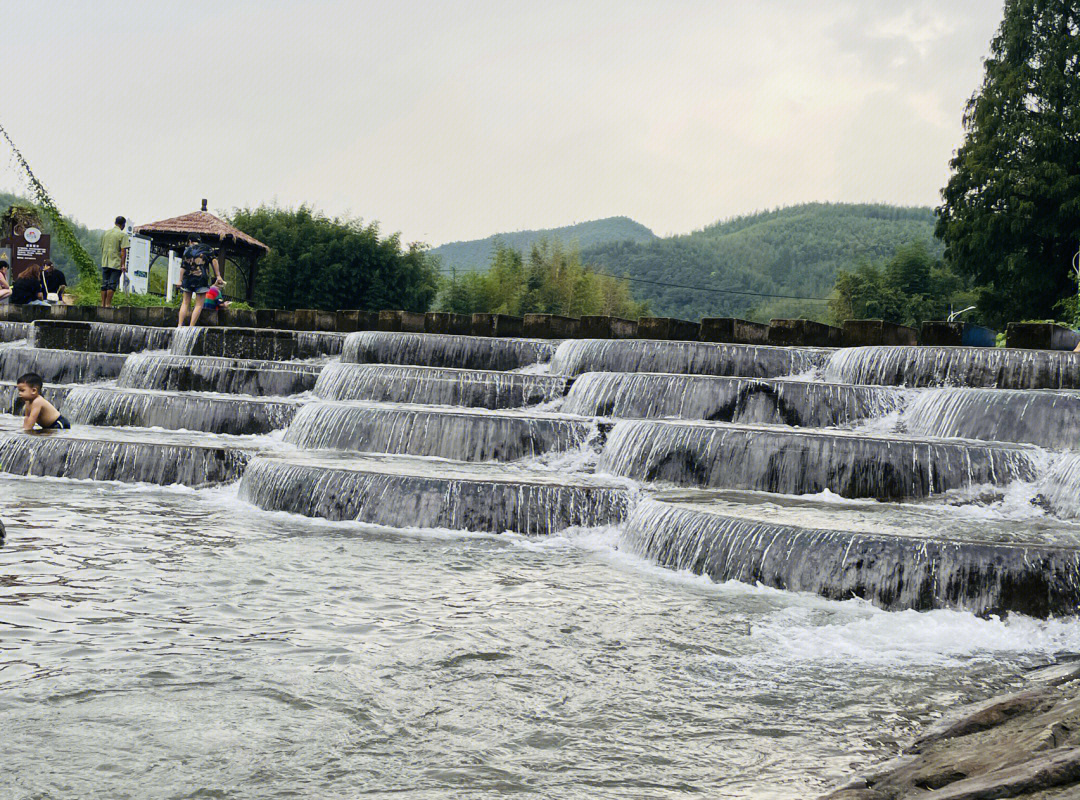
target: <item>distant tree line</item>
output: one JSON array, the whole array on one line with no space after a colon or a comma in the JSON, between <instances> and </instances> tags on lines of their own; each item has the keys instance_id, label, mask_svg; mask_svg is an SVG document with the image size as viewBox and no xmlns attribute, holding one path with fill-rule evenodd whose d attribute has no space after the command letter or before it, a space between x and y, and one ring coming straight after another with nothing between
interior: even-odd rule
<instances>
[{"instance_id":1,"label":"distant tree line","mask_svg":"<svg viewBox=\"0 0 1080 800\"><path fill-rule=\"evenodd\" d=\"M440 310L458 313L486 312L519 315L527 313L546 313L576 317L584 315L609 315L634 319L647 313L647 303L635 301L627 281L602 274L589 264L583 263L578 247L567 247L557 240L544 240L530 246L527 257L520 251L502 243L497 244L488 269L484 272L453 272L444 278L437 301Z\"/></svg>"}]
</instances>

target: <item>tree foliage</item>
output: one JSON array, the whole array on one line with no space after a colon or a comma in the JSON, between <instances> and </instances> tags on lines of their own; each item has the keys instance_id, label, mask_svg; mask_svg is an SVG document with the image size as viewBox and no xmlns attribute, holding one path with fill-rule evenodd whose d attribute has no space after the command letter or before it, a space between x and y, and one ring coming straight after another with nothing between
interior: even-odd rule
<instances>
[{"instance_id":1,"label":"tree foliage","mask_svg":"<svg viewBox=\"0 0 1080 800\"><path fill-rule=\"evenodd\" d=\"M567 248L557 240L544 240L531 245L527 260L520 251L503 243L498 242L487 272L452 273L443 283L438 304L442 310L458 313L486 312L519 315L527 313L547 313L567 316L606 315L635 318L647 312L647 304L634 301L628 282L598 273L590 265L583 263L577 247Z\"/></svg>"},{"instance_id":2,"label":"tree foliage","mask_svg":"<svg viewBox=\"0 0 1080 800\"><path fill-rule=\"evenodd\" d=\"M944 318L952 305L963 309L971 298L970 293L965 293L963 280L943 267L941 262L933 259L921 243L900 247L890 260L878 264L864 259L853 271L841 270L837 277L829 305L829 321L838 325L848 319L880 319L904 325L917 326L923 321Z\"/></svg>"},{"instance_id":3,"label":"tree foliage","mask_svg":"<svg viewBox=\"0 0 1080 800\"><path fill-rule=\"evenodd\" d=\"M938 213L937 232L946 245L946 259L959 271L983 286L978 303L988 321L999 324L1012 319L1052 316L1054 305L1073 290L1069 277L1070 261L1080 242L1080 8L1074 0L1007 0L1002 23L992 43L982 86L967 104L964 119L966 139L950 163L952 170Z\"/></svg>"},{"instance_id":4,"label":"tree foliage","mask_svg":"<svg viewBox=\"0 0 1080 800\"><path fill-rule=\"evenodd\" d=\"M329 218L304 205L294 210L265 206L236 210L229 219L234 226L268 245L271 250L260 262L255 291L255 303L260 306L288 309L298 308L426 311L438 291L437 261L419 244L402 247L398 234L380 239L377 224L341 217Z\"/></svg>"}]
</instances>

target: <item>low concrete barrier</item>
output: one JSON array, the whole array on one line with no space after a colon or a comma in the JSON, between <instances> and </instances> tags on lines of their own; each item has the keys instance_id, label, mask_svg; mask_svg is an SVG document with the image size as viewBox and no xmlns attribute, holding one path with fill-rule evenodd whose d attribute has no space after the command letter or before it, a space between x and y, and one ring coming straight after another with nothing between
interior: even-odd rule
<instances>
[{"instance_id":1,"label":"low concrete barrier","mask_svg":"<svg viewBox=\"0 0 1080 800\"><path fill-rule=\"evenodd\" d=\"M920 343L925 346L958 346L981 347L994 347L996 343L997 332L991 329L965 322L937 320L923 322L920 329L919 338Z\"/></svg>"},{"instance_id":2,"label":"low concrete barrier","mask_svg":"<svg viewBox=\"0 0 1080 800\"><path fill-rule=\"evenodd\" d=\"M582 316L580 320L581 338L590 339L627 339L636 337L638 325L637 321L608 316Z\"/></svg>"},{"instance_id":3,"label":"low concrete barrier","mask_svg":"<svg viewBox=\"0 0 1080 800\"><path fill-rule=\"evenodd\" d=\"M379 312L378 318L377 329L381 331L398 332L424 332L425 314L421 312L412 312L397 310L384 310Z\"/></svg>"},{"instance_id":4,"label":"low concrete barrier","mask_svg":"<svg viewBox=\"0 0 1080 800\"><path fill-rule=\"evenodd\" d=\"M473 313L471 320L471 334L475 336L496 337L521 337L523 333L523 318L509 315L485 313Z\"/></svg>"},{"instance_id":5,"label":"low concrete barrier","mask_svg":"<svg viewBox=\"0 0 1080 800\"><path fill-rule=\"evenodd\" d=\"M686 320L674 318L652 317L640 317L637 322L637 338L644 339L697 341L700 333L700 324Z\"/></svg>"},{"instance_id":6,"label":"low concrete barrier","mask_svg":"<svg viewBox=\"0 0 1080 800\"><path fill-rule=\"evenodd\" d=\"M274 311L273 324L274 328L282 330L295 330L295 313L292 311L279 309Z\"/></svg>"},{"instance_id":7,"label":"low concrete barrier","mask_svg":"<svg viewBox=\"0 0 1080 800\"><path fill-rule=\"evenodd\" d=\"M700 325L699 341L707 342L746 344L768 344L769 325L736 318L702 318Z\"/></svg>"},{"instance_id":8,"label":"low concrete barrier","mask_svg":"<svg viewBox=\"0 0 1080 800\"><path fill-rule=\"evenodd\" d=\"M528 338L551 339L558 339L579 338L581 329L581 322L578 318L549 314L524 314L523 319L523 335Z\"/></svg>"},{"instance_id":9,"label":"low concrete barrier","mask_svg":"<svg viewBox=\"0 0 1080 800\"><path fill-rule=\"evenodd\" d=\"M469 335L471 331L472 319L471 315L453 313L449 312L428 312L425 316L425 333L456 335Z\"/></svg>"},{"instance_id":10,"label":"low concrete barrier","mask_svg":"<svg viewBox=\"0 0 1080 800\"><path fill-rule=\"evenodd\" d=\"M918 344L918 332L914 328L897 324L882 320L845 320L842 325L842 343L844 347L873 346L914 346Z\"/></svg>"},{"instance_id":11,"label":"low concrete barrier","mask_svg":"<svg viewBox=\"0 0 1080 800\"><path fill-rule=\"evenodd\" d=\"M350 332L372 330L378 329L378 313L359 310L338 310L335 315L336 331L341 332Z\"/></svg>"},{"instance_id":12,"label":"low concrete barrier","mask_svg":"<svg viewBox=\"0 0 1080 800\"><path fill-rule=\"evenodd\" d=\"M842 329L805 319L772 319L769 327L768 344L780 346L835 347L842 346L843 334Z\"/></svg>"},{"instance_id":13,"label":"low concrete barrier","mask_svg":"<svg viewBox=\"0 0 1080 800\"><path fill-rule=\"evenodd\" d=\"M1013 348L1053 350L1073 350L1080 342L1080 332L1055 323L1009 323L1006 332L1006 347Z\"/></svg>"}]
</instances>

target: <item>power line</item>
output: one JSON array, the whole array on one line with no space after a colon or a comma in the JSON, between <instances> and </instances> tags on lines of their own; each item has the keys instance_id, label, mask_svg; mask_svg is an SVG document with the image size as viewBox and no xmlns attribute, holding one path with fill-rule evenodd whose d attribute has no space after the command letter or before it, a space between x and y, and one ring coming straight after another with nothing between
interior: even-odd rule
<instances>
[{"instance_id":1,"label":"power line","mask_svg":"<svg viewBox=\"0 0 1080 800\"><path fill-rule=\"evenodd\" d=\"M712 288L714 287L695 286L617 275L593 270L594 273L615 279L621 279L633 282L666 287L717 293L778 299L789 299L813 301L829 301L829 297L817 297L777 294L740 290ZM442 267L441 272L457 272L457 269Z\"/></svg>"}]
</instances>

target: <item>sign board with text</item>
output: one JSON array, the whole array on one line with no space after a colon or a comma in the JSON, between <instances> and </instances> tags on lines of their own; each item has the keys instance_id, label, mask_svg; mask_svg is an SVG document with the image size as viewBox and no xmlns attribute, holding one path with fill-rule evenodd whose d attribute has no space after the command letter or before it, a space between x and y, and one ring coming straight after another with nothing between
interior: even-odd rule
<instances>
[{"instance_id":1,"label":"sign board with text","mask_svg":"<svg viewBox=\"0 0 1080 800\"><path fill-rule=\"evenodd\" d=\"M50 235L42 233L39 228L31 226L21 231L16 230L11 237L11 280L17 279L26 269L35 264L43 269L45 263L50 257Z\"/></svg>"}]
</instances>

